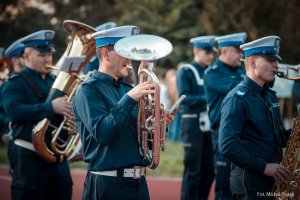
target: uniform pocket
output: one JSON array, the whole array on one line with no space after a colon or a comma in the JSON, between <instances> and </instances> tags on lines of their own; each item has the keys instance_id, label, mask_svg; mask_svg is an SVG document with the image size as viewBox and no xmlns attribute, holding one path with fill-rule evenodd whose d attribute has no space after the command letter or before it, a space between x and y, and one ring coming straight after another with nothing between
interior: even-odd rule
<instances>
[{"instance_id":1,"label":"uniform pocket","mask_svg":"<svg viewBox=\"0 0 300 200\"><path fill-rule=\"evenodd\" d=\"M232 193L240 195L245 193L244 183L243 182L244 176L244 172L245 170L237 166L233 166L235 167L232 167L230 175L230 188Z\"/></svg>"}]
</instances>

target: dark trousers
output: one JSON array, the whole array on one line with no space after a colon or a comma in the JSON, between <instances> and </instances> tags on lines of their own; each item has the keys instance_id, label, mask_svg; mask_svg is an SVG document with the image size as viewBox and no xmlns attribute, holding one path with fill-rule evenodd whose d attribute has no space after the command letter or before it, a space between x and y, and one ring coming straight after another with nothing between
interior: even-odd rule
<instances>
[{"instance_id":1,"label":"dark trousers","mask_svg":"<svg viewBox=\"0 0 300 200\"><path fill-rule=\"evenodd\" d=\"M215 199L218 200L223 200L232 199L232 196L230 190L230 161L224 156L219 152L218 146L218 142L219 132L217 128L215 131L214 129L212 136L212 140L214 152L214 158L215 174L216 172L215 179Z\"/></svg>"},{"instance_id":2,"label":"dark trousers","mask_svg":"<svg viewBox=\"0 0 300 200\"><path fill-rule=\"evenodd\" d=\"M183 175L182 186L181 199L186 200L201 199L206 200L209 194L210 189L212 182L214 178L213 159L213 155L211 137L211 132L198 132L194 130L190 132L183 132L182 136L184 149L184 170Z\"/></svg>"},{"instance_id":3,"label":"dark trousers","mask_svg":"<svg viewBox=\"0 0 300 200\"><path fill-rule=\"evenodd\" d=\"M272 192L274 184L274 179L271 177L266 176L262 174L260 174L239 168L239 167L233 165L230 176L230 185L231 189L234 199L241 200L246 200L267 199L274 199L275 195L276 194Z\"/></svg>"},{"instance_id":4,"label":"dark trousers","mask_svg":"<svg viewBox=\"0 0 300 200\"><path fill-rule=\"evenodd\" d=\"M120 176L116 177L106 176L99 175L88 172L85 180L83 192L82 197L83 200L123 200L150 200L149 195L147 183L144 176L139 179L135 179L128 177L125 178Z\"/></svg>"},{"instance_id":5,"label":"dark trousers","mask_svg":"<svg viewBox=\"0 0 300 200\"><path fill-rule=\"evenodd\" d=\"M66 161L60 164L50 163L45 162L34 152L18 146L14 144L12 144L10 150L10 154L14 155L10 157L13 171L12 175L12 179L11 192L13 200L51 200L55 199L64 200L71 200L72 192L72 181L68 164Z\"/></svg>"}]
</instances>

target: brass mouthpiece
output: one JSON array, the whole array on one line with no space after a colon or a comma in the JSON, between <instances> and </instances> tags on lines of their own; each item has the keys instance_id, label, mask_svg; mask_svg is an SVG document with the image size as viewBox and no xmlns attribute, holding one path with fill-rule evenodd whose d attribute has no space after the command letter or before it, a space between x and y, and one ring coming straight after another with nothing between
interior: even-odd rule
<instances>
[{"instance_id":1,"label":"brass mouthpiece","mask_svg":"<svg viewBox=\"0 0 300 200\"><path fill-rule=\"evenodd\" d=\"M131 70L134 69L131 67L133 66L129 64L125 66L127 67L127 68Z\"/></svg>"},{"instance_id":2,"label":"brass mouthpiece","mask_svg":"<svg viewBox=\"0 0 300 200\"><path fill-rule=\"evenodd\" d=\"M60 69L54 66L50 65L47 65L44 67L49 68L55 70L60 70Z\"/></svg>"},{"instance_id":3,"label":"brass mouthpiece","mask_svg":"<svg viewBox=\"0 0 300 200\"><path fill-rule=\"evenodd\" d=\"M276 75L280 78L286 78L286 76L284 72L280 71L276 71L275 74Z\"/></svg>"}]
</instances>

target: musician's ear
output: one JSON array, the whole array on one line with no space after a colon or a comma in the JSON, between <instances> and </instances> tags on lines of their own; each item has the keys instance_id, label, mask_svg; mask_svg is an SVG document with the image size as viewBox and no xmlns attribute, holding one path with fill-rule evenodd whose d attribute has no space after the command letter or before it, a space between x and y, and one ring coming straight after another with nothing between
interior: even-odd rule
<instances>
[{"instance_id":1,"label":"musician's ear","mask_svg":"<svg viewBox=\"0 0 300 200\"><path fill-rule=\"evenodd\" d=\"M23 59L27 59L32 50L31 48L25 48L23 56L25 58Z\"/></svg>"},{"instance_id":2,"label":"musician's ear","mask_svg":"<svg viewBox=\"0 0 300 200\"><path fill-rule=\"evenodd\" d=\"M109 61L109 49L105 48L101 48L101 57L103 57L103 60Z\"/></svg>"}]
</instances>

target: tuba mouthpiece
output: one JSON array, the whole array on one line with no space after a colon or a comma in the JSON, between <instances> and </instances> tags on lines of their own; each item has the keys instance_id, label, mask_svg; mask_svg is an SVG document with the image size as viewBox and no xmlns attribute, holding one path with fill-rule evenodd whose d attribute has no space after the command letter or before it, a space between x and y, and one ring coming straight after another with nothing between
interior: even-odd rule
<instances>
[{"instance_id":1,"label":"tuba mouthpiece","mask_svg":"<svg viewBox=\"0 0 300 200\"><path fill-rule=\"evenodd\" d=\"M284 72L280 71L276 71L274 72L275 74L276 75L280 78L285 78L286 76Z\"/></svg>"}]
</instances>

